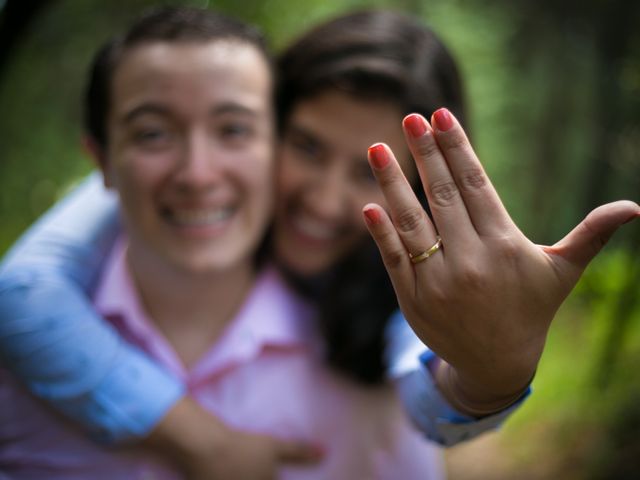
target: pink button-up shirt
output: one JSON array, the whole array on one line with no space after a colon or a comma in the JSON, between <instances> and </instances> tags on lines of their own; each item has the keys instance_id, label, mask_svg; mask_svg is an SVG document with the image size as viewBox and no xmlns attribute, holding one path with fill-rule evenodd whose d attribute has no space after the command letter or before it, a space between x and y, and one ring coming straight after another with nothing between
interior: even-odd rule
<instances>
[{"instance_id":1,"label":"pink button-up shirt","mask_svg":"<svg viewBox=\"0 0 640 480\"><path fill-rule=\"evenodd\" d=\"M323 446L326 452L324 462L312 467L282 467L280 479L358 479L442 479L442 466L439 451L410 426L391 387L361 388L331 373L320 361L318 337L313 330L313 310L288 289L276 271L268 268L261 274L243 306L219 339L192 369L186 370L171 346L144 311L129 274L122 245L116 248L105 269L95 300L96 307L126 338L184 381L190 395L229 425L243 430L270 434L282 438L307 439ZM0 479L140 479L176 479L180 476L160 459L132 448L110 449L97 445L72 425L30 395L4 371L0 370Z\"/></svg>"}]
</instances>

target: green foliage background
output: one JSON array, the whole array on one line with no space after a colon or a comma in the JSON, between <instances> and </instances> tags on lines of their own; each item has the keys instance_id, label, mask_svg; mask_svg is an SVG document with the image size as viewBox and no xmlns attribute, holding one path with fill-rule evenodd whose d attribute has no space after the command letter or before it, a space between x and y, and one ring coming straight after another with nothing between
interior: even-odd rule
<instances>
[{"instance_id":1,"label":"green foliage background","mask_svg":"<svg viewBox=\"0 0 640 480\"><path fill-rule=\"evenodd\" d=\"M622 198L640 201L640 28L640 2L629 0L446 0L362 1L358 0L174 1L170 3L214 7L262 26L277 49L316 22L346 10L365 7L385 7L403 10L422 18L440 34L459 61L465 78L471 112L470 128L478 152L512 216L530 238L537 243L554 243L598 204ZM566 478L613 478L603 474L634 461L621 459L617 442L628 434L619 418L639 419L640 402L627 401L640 395L637 367L640 356L640 225L625 225L594 263L555 321L536 383L536 393L503 434L522 437L535 424L550 425L541 438L548 450L551 444L558 459L553 468L563 469L562 458L578 459L579 468ZM0 70L0 253L5 251L36 218L93 167L80 148L80 98L87 66L96 47L143 9L160 3L146 0L46 0ZM524 464L541 455L540 445L524 442L529 455L509 451ZM586 435L590 440L570 456L562 446ZM626 448L640 454L637 441L624 441ZM3 4L0 0L0 28L7 28Z\"/></svg>"}]
</instances>

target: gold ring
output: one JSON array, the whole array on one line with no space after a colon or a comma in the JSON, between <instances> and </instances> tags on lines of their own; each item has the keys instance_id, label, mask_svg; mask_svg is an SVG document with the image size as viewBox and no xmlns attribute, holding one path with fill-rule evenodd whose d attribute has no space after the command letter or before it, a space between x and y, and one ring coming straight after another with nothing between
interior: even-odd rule
<instances>
[{"instance_id":1,"label":"gold ring","mask_svg":"<svg viewBox=\"0 0 640 480\"><path fill-rule=\"evenodd\" d=\"M425 251L416 255L409 253L409 257L412 263L415 264L419 263L427 259L440 249L442 245L442 239L438 236L435 244Z\"/></svg>"}]
</instances>

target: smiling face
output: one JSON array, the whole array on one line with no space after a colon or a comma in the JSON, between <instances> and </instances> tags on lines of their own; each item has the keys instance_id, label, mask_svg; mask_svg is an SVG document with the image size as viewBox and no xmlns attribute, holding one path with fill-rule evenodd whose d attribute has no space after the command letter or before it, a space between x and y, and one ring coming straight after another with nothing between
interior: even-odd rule
<instances>
[{"instance_id":1,"label":"smiling face","mask_svg":"<svg viewBox=\"0 0 640 480\"><path fill-rule=\"evenodd\" d=\"M372 143L385 142L392 148L411 181L417 176L411 165L401 126L402 112L390 102L362 100L337 91L330 90L301 102L293 108L286 125L279 153L276 210L274 229L274 247L277 258L285 267L300 275L314 275L329 269L351 251L368 233L360 212L366 203L373 202L385 205L384 199L376 183L367 161L367 149Z\"/></svg>"},{"instance_id":2,"label":"smiling face","mask_svg":"<svg viewBox=\"0 0 640 480\"><path fill-rule=\"evenodd\" d=\"M107 184L118 191L125 225L130 240L129 253L136 262L158 262L182 271L201 273L214 273L249 264L271 214L273 134L272 130L271 75L264 56L253 46L238 41L218 40L204 43L152 43L139 45L126 53L113 75L108 123L108 146L101 160Z\"/></svg>"}]
</instances>

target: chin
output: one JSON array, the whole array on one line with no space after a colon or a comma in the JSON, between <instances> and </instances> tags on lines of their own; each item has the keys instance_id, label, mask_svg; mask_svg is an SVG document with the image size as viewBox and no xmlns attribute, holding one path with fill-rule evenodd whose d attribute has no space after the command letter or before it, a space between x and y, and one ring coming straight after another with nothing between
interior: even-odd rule
<instances>
[{"instance_id":1,"label":"chin","mask_svg":"<svg viewBox=\"0 0 640 480\"><path fill-rule=\"evenodd\" d=\"M318 261L318 257L312 258L312 261L308 261L308 257L303 254L294 256L293 257L289 251L283 255L277 255L278 259L278 262L284 269L297 276L304 277L312 277L326 272L334 264L331 262L326 262Z\"/></svg>"},{"instance_id":2,"label":"chin","mask_svg":"<svg viewBox=\"0 0 640 480\"><path fill-rule=\"evenodd\" d=\"M174 258L172 262L177 269L187 274L196 276L224 274L234 269L245 265L245 262L235 256L230 256L195 255L191 256Z\"/></svg>"}]
</instances>

